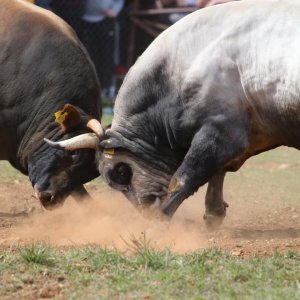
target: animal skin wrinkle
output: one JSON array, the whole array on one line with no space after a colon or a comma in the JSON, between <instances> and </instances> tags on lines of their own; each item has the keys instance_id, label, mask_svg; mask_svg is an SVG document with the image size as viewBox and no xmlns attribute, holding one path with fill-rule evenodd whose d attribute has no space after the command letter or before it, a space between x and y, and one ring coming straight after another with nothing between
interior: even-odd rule
<instances>
[{"instance_id":1,"label":"animal skin wrinkle","mask_svg":"<svg viewBox=\"0 0 300 300\"><path fill-rule=\"evenodd\" d=\"M174 141L175 143L175 138L173 130L174 125L173 123L172 116L170 116L170 112L168 111L166 111L165 118L164 126L165 128L168 141L169 144L171 149L173 150L175 148ZM171 121L172 123L172 125L171 126ZM173 117L174 119L174 116Z\"/></svg>"},{"instance_id":2,"label":"animal skin wrinkle","mask_svg":"<svg viewBox=\"0 0 300 300\"><path fill-rule=\"evenodd\" d=\"M42 108L40 107L37 111L33 112L30 118L26 118L23 123L26 123L26 130L24 130L24 134L21 142L19 147L19 151L23 151L26 146L30 141L32 137L32 134L36 131L39 126L37 124L41 125L40 124L40 117L39 112L40 112ZM46 130L44 129L41 131L43 132ZM46 121L42 122L45 123L45 122ZM28 122L29 119L29 124Z\"/></svg>"},{"instance_id":3,"label":"animal skin wrinkle","mask_svg":"<svg viewBox=\"0 0 300 300\"><path fill-rule=\"evenodd\" d=\"M9 60L11 51L11 47L4 42L1 42L0 45L0 64L3 65Z\"/></svg>"}]
</instances>

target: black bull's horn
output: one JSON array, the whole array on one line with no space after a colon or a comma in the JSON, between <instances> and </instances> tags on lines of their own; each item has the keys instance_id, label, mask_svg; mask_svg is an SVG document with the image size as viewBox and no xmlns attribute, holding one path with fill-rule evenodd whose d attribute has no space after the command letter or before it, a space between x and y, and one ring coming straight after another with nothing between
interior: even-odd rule
<instances>
[{"instance_id":1,"label":"black bull's horn","mask_svg":"<svg viewBox=\"0 0 300 300\"><path fill-rule=\"evenodd\" d=\"M88 133L79 135L69 139L57 142L54 142L46 138L43 138L45 142L52 147L60 149L63 149L71 151L84 148L97 149L98 144L99 142L102 138L104 134L104 131L100 122L95 119L91 119L87 124L86 126L94 131L94 133Z\"/></svg>"}]
</instances>

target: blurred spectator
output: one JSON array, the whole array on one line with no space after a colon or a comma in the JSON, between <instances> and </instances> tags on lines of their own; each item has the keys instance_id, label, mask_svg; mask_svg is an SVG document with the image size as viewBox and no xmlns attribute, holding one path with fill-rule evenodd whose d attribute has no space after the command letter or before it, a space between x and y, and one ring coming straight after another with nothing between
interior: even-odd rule
<instances>
[{"instance_id":1,"label":"blurred spectator","mask_svg":"<svg viewBox=\"0 0 300 300\"><path fill-rule=\"evenodd\" d=\"M141 55L153 40L154 38L142 29L138 27L136 27L135 44L135 52L133 56L133 62ZM138 6L138 10L142 10L157 9L162 7L161 0L140 0ZM150 18L152 21L156 19L160 19L160 17L155 16ZM131 8L132 10L132 5Z\"/></svg>"},{"instance_id":2,"label":"blurred spectator","mask_svg":"<svg viewBox=\"0 0 300 300\"><path fill-rule=\"evenodd\" d=\"M56 14L66 21L77 33L80 37L81 29L81 19L84 9L87 0L49 0L50 7L55 14Z\"/></svg>"},{"instance_id":3,"label":"blurred spectator","mask_svg":"<svg viewBox=\"0 0 300 300\"><path fill-rule=\"evenodd\" d=\"M144 10L151 9L160 8L161 5L160 0L140 0L139 3L139 9Z\"/></svg>"},{"instance_id":4,"label":"blurred spectator","mask_svg":"<svg viewBox=\"0 0 300 300\"><path fill-rule=\"evenodd\" d=\"M104 96L108 96L110 97L114 96L115 88L112 84L112 79L114 68L114 52L116 43L115 42L115 32L116 18L122 9L124 4L124 0L87 0L82 18L82 35L80 36L81 40L87 49L96 67L97 74L98 74Z\"/></svg>"},{"instance_id":5,"label":"blurred spectator","mask_svg":"<svg viewBox=\"0 0 300 300\"><path fill-rule=\"evenodd\" d=\"M189 0L160 0L162 7L164 8L183 7L190 6L191 2L193 2L194 6L196 5L195 1ZM170 14L165 16L165 19L166 23L170 24L170 25L175 23L188 14L186 13L172 13Z\"/></svg>"},{"instance_id":6,"label":"blurred spectator","mask_svg":"<svg viewBox=\"0 0 300 300\"><path fill-rule=\"evenodd\" d=\"M36 5L46 9L49 9L50 7L50 0L35 0L35 3Z\"/></svg>"},{"instance_id":7,"label":"blurred spectator","mask_svg":"<svg viewBox=\"0 0 300 300\"><path fill-rule=\"evenodd\" d=\"M128 51L130 40L130 31L131 25L129 17L129 12L131 11L132 5L132 1L130 0L125 0L125 4L118 17L118 22L120 27L119 52L119 61L118 65L116 69L116 73L121 79L125 75L127 71L128 57Z\"/></svg>"}]
</instances>

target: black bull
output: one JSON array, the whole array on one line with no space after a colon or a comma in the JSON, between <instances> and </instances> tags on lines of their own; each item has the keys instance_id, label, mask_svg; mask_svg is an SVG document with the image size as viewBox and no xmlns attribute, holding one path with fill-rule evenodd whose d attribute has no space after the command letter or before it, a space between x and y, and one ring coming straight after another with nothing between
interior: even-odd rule
<instances>
[{"instance_id":1,"label":"black bull","mask_svg":"<svg viewBox=\"0 0 300 300\"><path fill-rule=\"evenodd\" d=\"M82 133L93 131L87 128L90 119L101 119L101 104L99 87L97 77L93 66L85 50L70 27L63 21L51 13L23 1L1 0L0 14L0 160L7 160L17 169L28 176L38 196L45 207L50 207L58 203L71 193L78 195L86 193L82 184L89 181L99 175L94 162L96 152L92 149L85 149L74 152L67 152L49 147L42 139L46 137L56 140L67 139ZM54 122L54 113L61 110L59 124ZM98 134L102 129L98 127Z\"/></svg>"}]
</instances>

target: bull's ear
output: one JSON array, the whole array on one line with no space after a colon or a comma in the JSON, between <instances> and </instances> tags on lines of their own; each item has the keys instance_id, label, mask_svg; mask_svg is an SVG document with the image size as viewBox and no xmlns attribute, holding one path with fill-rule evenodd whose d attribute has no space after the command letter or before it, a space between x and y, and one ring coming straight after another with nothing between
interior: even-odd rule
<instances>
[{"instance_id":1,"label":"bull's ear","mask_svg":"<svg viewBox=\"0 0 300 300\"><path fill-rule=\"evenodd\" d=\"M74 106L70 104L66 104L63 108L63 110L59 111L54 114L55 116L55 121L60 124L62 129L65 131L69 130L77 126L81 123L81 118L80 113Z\"/></svg>"}]
</instances>

